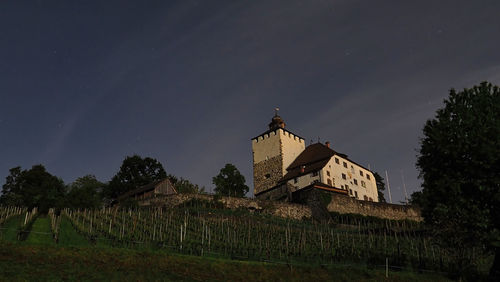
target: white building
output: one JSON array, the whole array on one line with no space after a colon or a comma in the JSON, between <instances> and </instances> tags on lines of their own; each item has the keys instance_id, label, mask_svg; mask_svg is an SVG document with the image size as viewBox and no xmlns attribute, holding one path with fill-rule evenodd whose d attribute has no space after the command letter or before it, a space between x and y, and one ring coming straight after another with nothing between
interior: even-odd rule
<instances>
[{"instance_id":1,"label":"white building","mask_svg":"<svg viewBox=\"0 0 500 282\"><path fill-rule=\"evenodd\" d=\"M277 199L289 197L293 192L310 187L349 195L351 197L361 200L378 202L378 194L374 175L370 170L351 160L345 155L330 148L329 141L325 144L318 143L305 147L304 139L285 129L285 123L276 113L269 125L269 130L252 139L252 144L254 168L254 194L257 198L270 199Z\"/></svg>"}]
</instances>

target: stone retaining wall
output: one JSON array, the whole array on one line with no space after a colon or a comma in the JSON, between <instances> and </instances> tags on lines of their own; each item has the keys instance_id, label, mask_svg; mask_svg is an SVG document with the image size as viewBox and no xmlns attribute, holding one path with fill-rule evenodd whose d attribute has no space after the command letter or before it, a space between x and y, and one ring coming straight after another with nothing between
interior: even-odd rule
<instances>
[{"instance_id":1,"label":"stone retaining wall","mask_svg":"<svg viewBox=\"0 0 500 282\"><path fill-rule=\"evenodd\" d=\"M338 194L331 194L332 199L327 208L329 211L341 213L348 213L359 214L367 216L372 216L396 220L401 220L405 219L417 221L423 221L420 211L418 208L410 206L383 203L364 201L360 201L350 197Z\"/></svg>"},{"instance_id":2,"label":"stone retaining wall","mask_svg":"<svg viewBox=\"0 0 500 282\"><path fill-rule=\"evenodd\" d=\"M329 193L331 196L331 200L327 207L328 211L342 213L350 213L389 219L398 220L407 219L417 221L422 221L419 209L411 206L400 205L362 201L343 195L333 193ZM226 208L235 209L244 208L253 211L286 218L298 219L311 218L313 213L310 206L302 204L244 198L224 197L219 197L219 202L223 204ZM173 207L177 206L191 199L199 199L209 201L214 201L214 195L198 194L176 194L147 200L140 202L140 205L149 205Z\"/></svg>"}]
</instances>

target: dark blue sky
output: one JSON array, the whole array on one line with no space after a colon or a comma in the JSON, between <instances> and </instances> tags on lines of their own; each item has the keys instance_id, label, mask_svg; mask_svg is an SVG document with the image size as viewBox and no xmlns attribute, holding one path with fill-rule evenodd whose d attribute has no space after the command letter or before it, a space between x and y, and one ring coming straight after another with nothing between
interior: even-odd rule
<instances>
[{"instance_id":1,"label":"dark blue sky","mask_svg":"<svg viewBox=\"0 0 500 282\"><path fill-rule=\"evenodd\" d=\"M122 161L128 155L137 154L158 159L169 173L187 178L210 189L212 177L227 163L234 163L246 176L248 184L252 187L252 169L251 138L266 130L274 108L278 106L289 130L310 140L330 140L334 148L382 175L388 169L394 201L402 200L402 171L410 192L419 188L415 163L423 125L427 119L432 118L451 88L470 87L486 79L500 85L500 1L300 1L0 1L0 184L4 184L9 168L19 165L26 169L39 163L68 183L83 175L94 174L100 181L107 181L117 172Z\"/></svg>"}]
</instances>

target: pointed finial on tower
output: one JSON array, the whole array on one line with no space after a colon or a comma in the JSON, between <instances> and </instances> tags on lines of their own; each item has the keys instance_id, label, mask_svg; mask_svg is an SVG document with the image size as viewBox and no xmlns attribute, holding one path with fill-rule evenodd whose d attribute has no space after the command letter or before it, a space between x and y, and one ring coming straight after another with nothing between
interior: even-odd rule
<instances>
[{"instance_id":1,"label":"pointed finial on tower","mask_svg":"<svg viewBox=\"0 0 500 282\"><path fill-rule=\"evenodd\" d=\"M275 109L275 116L278 116L279 109L277 106Z\"/></svg>"}]
</instances>

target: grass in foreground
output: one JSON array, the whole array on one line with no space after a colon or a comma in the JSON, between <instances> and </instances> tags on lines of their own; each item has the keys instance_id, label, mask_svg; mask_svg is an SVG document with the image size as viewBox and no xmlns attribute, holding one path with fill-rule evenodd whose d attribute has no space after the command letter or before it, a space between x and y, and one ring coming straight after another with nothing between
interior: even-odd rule
<instances>
[{"instance_id":1,"label":"grass in foreground","mask_svg":"<svg viewBox=\"0 0 500 282\"><path fill-rule=\"evenodd\" d=\"M1 226L0 233L0 240L2 240L12 242L16 242L17 240L17 235L18 229L22 222L22 217L21 215L17 215L10 218Z\"/></svg>"},{"instance_id":2,"label":"grass in foreground","mask_svg":"<svg viewBox=\"0 0 500 282\"><path fill-rule=\"evenodd\" d=\"M26 243L31 244L40 244L45 245L54 246L55 244L51 230L50 223L50 219L45 216L39 216L33 224L29 234L26 240Z\"/></svg>"},{"instance_id":3,"label":"grass in foreground","mask_svg":"<svg viewBox=\"0 0 500 282\"><path fill-rule=\"evenodd\" d=\"M58 241L58 245L67 247L68 246L91 246L90 242L82 235L75 230L68 219L65 217L61 217L61 220L59 228Z\"/></svg>"},{"instance_id":4,"label":"grass in foreground","mask_svg":"<svg viewBox=\"0 0 500 282\"><path fill-rule=\"evenodd\" d=\"M257 262L246 262L168 254L150 251L137 251L125 249L82 247L63 248L44 245L23 245L7 243L0 243L0 280L128 280L155 280L222 281L448 281L443 277L435 275L419 274L404 272L390 273L389 279L385 279L385 273L381 270L370 270L362 267L340 266L321 267L317 266L294 266L280 265Z\"/></svg>"}]
</instances>

